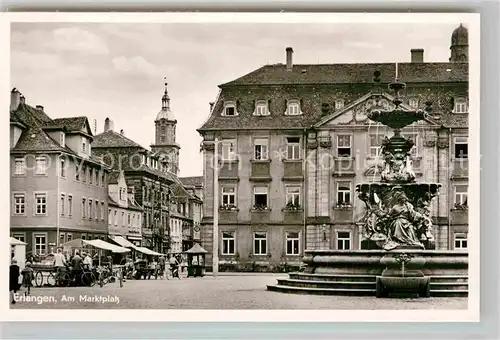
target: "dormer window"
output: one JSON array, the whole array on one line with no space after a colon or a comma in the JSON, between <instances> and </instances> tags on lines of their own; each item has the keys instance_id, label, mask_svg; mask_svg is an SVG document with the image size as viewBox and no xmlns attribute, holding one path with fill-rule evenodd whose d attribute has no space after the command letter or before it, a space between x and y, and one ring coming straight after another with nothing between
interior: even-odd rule
<instances>
[{"instance_id":1,"label":"dormer window","mask_svg":"<svg viewBox=\"0 0 500 340\"><path fill-rule=\"evenodd\" d=\"M468 108L467 101L465 98L456 98L454 101L454 113L466 113L468 112Z\"/></svg>"},{"instance_id":2,"label":"dormer window","mask_svg":"<svg viewBox=\"0 0 500 340\"><path fill-rule=\"evenodd\" d=\"M254 115L259 116L264 116L269 115L268 104L266 101L257 101L255 107Z\"/></svg>"},{"instance_id":3,"label":"dormer window","mask_svg":"<svg viewBox=\"0 0 500 340\"><path fill-rule=\"evenodd\" d=\"M232 102L225 102L224 104L224 108L223 115L226 116L237 116L236 103L231 101Z\"/></svg>"},{"instance_id":4,"label":"dormer window","mask_svg":"<svg viewBox=\"0 0 500 340\"><path fill-rule=\"evenodd\" d=\"M286 114L289 115L298 115L302 114L299 100L290 100L287 105L287 109Z\"/></svg>"},{"instance_id":5,"label":"dormer window","mask_svg":"<svg viewBox=\"0 0 500 340\"><path fill-rule=\"evenodd\" d=\"M411 98L409 101L409 106L413 108L417 108L419 103L418 101L419 100L415 98Z\"/></svg>"}]
</instances>

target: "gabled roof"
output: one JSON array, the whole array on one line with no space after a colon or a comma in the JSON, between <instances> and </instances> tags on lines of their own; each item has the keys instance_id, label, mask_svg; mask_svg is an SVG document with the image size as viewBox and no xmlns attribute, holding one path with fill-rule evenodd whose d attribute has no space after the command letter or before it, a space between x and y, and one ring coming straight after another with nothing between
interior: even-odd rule
<instances>
[{"instance_id":1,"label":"gabled roof","mask_svg":"<svg viewBox=\"0 0 500 340\"><path fill-rule=\"evenodd\" d=\"M34 127L29 128L22 133L17 143L10 151L21 151L25 152L30 151L47 151L45 152L54 151L67 152L72 154L73 152L69 148L61 146L58 142L55 141L39 127L34 126Z\"/></svg>"},{"instance_id":2,"label":"gabled roof","mask_svg":"<svg viewBox=\"0 0 500 340\"><path fill-rule=\"evenodd\" d=\"M203 186L203 176L192 176L190 177L179 177L179 179L185 187L186 186Z\"/></svg>"},{"instance_id":3,"label":"gabled roof","mask_svg":"<svg viewBox=\"0 0 500 340\"><path fill-rule=\"evenodd\" d=\"M52 124L56 126L65 126L68 130L70 132L84 132L92 136L92 133L89 126L87 117L83 116L79 116L81 117L75 117L59 118L53 119L53 120Z\"/></svg>"},{"instance_id":4,"label":"gabled roof","mask_svg":"<svg viewBox=\"0 0 500 340\"><path fill-rule=\"evenodd\" d=\"M132 140L119 133L115 132L112 129L107 131L99 134L95 136L92 144L92 148L107 148L118 147L125 148L129 147L134 148L140 148L147 152L147 149L143 147L139 144Z\"/></svg>"},{"instance_id":5,"label":"gabled roof","mask_svg":"<svg viewBox=\"0 0 500 340\"><path fill-rule=\"evenodd\" d=\"M287 85L310 84L370 84L373 80L373 73L377 70L381 72L381 83L390 83L396 78L396 63L359 63L355 64L294 64L291 71L287 70L286 65L282 64L266 65L233 81L220 85L222 87L241 85ZM408 83L441 82L468 82L468 63L425 63L398 63L398 77Z\"/></svg>"}]
</instances>

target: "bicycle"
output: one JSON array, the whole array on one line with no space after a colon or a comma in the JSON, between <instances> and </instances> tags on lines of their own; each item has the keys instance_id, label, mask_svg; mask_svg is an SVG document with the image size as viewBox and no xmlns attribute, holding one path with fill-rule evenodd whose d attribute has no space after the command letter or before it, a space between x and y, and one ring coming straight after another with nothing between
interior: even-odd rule
<instances>
[{"instance_id":1,"label":"bicycle","mask_svg":"<svg viewBox=\"0 0 500 340\"><path fill-rule=\"evenodd\" d=\"M165 271L161 266L157 266L156 270L155 271L155 281L157 278L164 279L165 277Z\"/></svg>"},{"instance_id":2,"label":"bicycle","mask_svg":"<svg viewBox=\"0 0 500 340\"><path fill-rule=\"evenodd\" d=\"M178 277L176 278L181 279L179 268L178 266L175 266L173 270L172 267L169 267L167 270L167 274L166 276L168 280L175 278L173 277Z\"/></svg>"}]
</instances>

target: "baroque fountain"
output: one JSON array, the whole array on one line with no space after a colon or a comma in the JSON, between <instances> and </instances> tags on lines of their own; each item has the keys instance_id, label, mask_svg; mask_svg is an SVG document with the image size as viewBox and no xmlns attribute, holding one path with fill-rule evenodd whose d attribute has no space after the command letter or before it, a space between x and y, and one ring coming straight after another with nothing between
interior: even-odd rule
<instances>
[{"instance_id":1,"label":"baroque fountain","mask_svg":"<svg viewBox=\"0 0 500 340\"><path fill-rule=\"evenodd\" d=\"M362 223L364 243L368 249L356 250L306 250L303 260L304 270L300 272L290 273L288 279L278 279L278 285L267 285L268 290L303 294L374 295L378 297L399 296L467 296L468 292L467 287L468 257L466 252L436 250L430 208L431 200L438 195L440 184L416 182L410 158L413 142L401 136L401 129L411 124L424 119L431 108L428 102L426 110L407 110L401 107L402 102L400 94L406 85L397 80L388 86L394 93L393 108L381 110L376 109L366 114L370 120L384 124L394 131L392 138L385 137L381 147L383 162L380 182L362 183L355 186L359 198L366 207Z\"/></svg>"}]
</instances>

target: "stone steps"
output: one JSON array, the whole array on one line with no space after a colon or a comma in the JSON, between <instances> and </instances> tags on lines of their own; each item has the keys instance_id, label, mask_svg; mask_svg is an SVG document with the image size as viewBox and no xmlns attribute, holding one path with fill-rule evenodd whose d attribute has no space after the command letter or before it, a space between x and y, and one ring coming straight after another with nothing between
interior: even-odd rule
<instances>
[{"instance_id":1,"label":"stone steps","mask_svg":"<svg viewBox=\"0 0 500 340\"><path fill-rule=\"evenodd\" d=\"M325 274L290 273L288 279L278 279L277 285L268 285L267 289L271 291L277 291L286 293L327 295L370 296L376 296L376 275L347 275ZM430 292L432 297L468 297L468 280L467 276L461 275L431 276Z\"/></svg>"}]
</instances>

